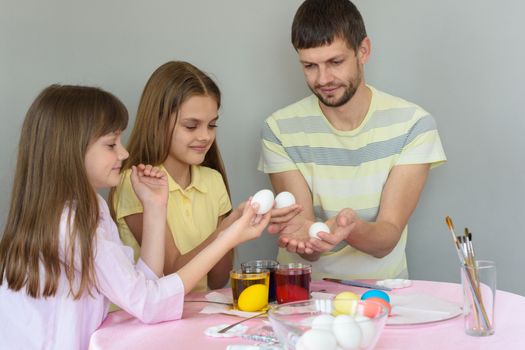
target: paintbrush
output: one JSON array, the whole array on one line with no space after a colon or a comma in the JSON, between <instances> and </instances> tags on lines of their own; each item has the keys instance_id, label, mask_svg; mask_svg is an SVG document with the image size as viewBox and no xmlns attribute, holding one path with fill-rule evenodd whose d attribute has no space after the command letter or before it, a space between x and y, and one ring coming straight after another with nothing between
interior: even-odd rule
<instances>
[{"instance_id":1,"label":"paintbrush","mask_svg":"<svg viewBox=\"0 0 525 350\"><path fill-rule=\"evenodd\" d=\"M374 284L371 284L363 282L352 280L348 280L329 278L324 278L322 279L326 281L338 283L350 286L360 287L361 288L376 289L380 290L391 291L392 289L387 287Z\"/></svg>"},{"instance_id":2,"label":"paintbrush","mask_svg":"<svg viewBox=\"0 0 525 350\"><path fill-rule=\"evenodd\" d=\"M452 238L458 254L458 258L459 258L461 264L465 264L465 258L457 235L455 234L454 227L452 220L449 216L446 216L445 220L451 234L452 234Z\"/></svg>"},{"instance_id":3,"label":"paintbrush","mask_svg":"<svg viewBox=\"0 0 525 350\"><path fill-rule=\"evenodd\" d=\"M477 275L475 271L475 261L471 261L468 252L467 246L463 252L463 244L459 243L461 242L460 237L455 234L454 227L452 220L449 216L446 216L445 220L453 239L460 262L467 278L475 306L475 310L476 318L479 323L478 309L482 316L482 320L488 330L491 326L481 298L481 294L478 285Z\"/></svg>"}]
</instances>

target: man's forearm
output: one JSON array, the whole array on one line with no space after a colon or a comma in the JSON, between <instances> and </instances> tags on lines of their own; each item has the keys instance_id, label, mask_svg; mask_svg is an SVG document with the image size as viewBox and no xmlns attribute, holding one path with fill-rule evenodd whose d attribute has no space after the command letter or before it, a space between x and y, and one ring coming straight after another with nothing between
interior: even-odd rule
<instances>
[{"instance_id":1,"label":"man's forearm","mask_svg":"<svg viewBox=\"0 0 525 350\"><path fill-rule=\"evenodd\" d=\"M393 224L385 221L381 222L368 222L359 220L350 235L346 238L346 242L354 248L377 258L382 258L389 254L395 247L400 239L403 228L398 228Z\"/></svg>"}]
</instances>

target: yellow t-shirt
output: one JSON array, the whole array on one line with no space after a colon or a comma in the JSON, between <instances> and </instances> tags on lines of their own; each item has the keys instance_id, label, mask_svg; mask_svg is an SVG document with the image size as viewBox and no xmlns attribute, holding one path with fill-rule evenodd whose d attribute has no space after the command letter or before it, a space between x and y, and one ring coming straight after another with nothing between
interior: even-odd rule
<instances>
[{"instance_id":1,"label":"yellow t-shirt","mask_svg":"<svg viewBox=\"0 0 525 350\"><path fill-rule=\"evenodd\" d=\"M309 186L316 220L323 222L336 215L342 208L352 208L362 220L373 222L377 219L383 188L393 167L408 164L430 164L431 169L446 161L435 120L429 113L417 105L368 86L372 92L372 98L367 114L359 127L350 131L342 131L333 127L320 108L318 99L314 94L276 112L266 119L262 132L262 151L258 169L268 174L296 170L300 172ZM343 242L331 251L321 254L321 258L313 263L281 248L277 258L280 263L304 262L313 264L312 278L330 277L348 279L361 279L408 278L405 250L407 235L406 226L395 248L384 258L376 258L362 252Z\"/></svg>"},{"instance_id":2,"label":"yellow t-shirt","mask_svg":"<svg viewBox=\"0 0 525 350\"><path fill-rule=\"evenodd\" d=\"M186 254L197 246L216 230L219 217L231 210L232 206L221 174L216 170L202 166L191 166L191 184L183 190L168 173L169 195L167 209L167 221L176 246L181 254ZM115 192L113 200L119 233L123 243L133 248L136 260L140 254L140 246L124 220L126 216L143 212L143 208L132 187L130 179L131 170L127 169L122 175L120 183ZM194 291L202 291L207 289L207 280L206 276L195 286ZM160 167L165 171L165 167Z\"/></svg>"}]
</instances>

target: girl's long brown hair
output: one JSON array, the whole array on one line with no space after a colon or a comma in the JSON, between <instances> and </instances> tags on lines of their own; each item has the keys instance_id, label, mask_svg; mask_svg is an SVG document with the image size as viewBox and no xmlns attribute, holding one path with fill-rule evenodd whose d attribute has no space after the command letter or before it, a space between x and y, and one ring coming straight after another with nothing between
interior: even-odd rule
<instances>
[{"instance_id":1,"label":"girl's long brown hair","mask_svg":"<svg viewBox=\"0 0 525 350\"><path fill-rule=\"evenodd\" d=\"M78 299L83 292L97 286L94 270L94 238L99 218L99 210L97 196L87 177L84 161L88 146L99 137L126 128L128 115L125 107L116 97L100 89L89 87L51 85L42 91L28 110L21 131L16 169L8 217L0 245L0 284L6 281L10 289L18 291L25 287L27 294L36 298L54 296L57 290L61 272L65 273L73 296ZM64 209L70 209L67 219L68 228L64 242L59 237L59 226ZM75 283L76 268L81 277ZM63 260L60 253L63 249Z\"/></svg>"},{"instance_id":2,"label":"girl's long brown hair","mask_svg":"<svg viewBox=\"0 0 525 350\"><path fill-rule=\"evenodd\" d=\"M181 61L170 61L157 68L146 84L141 97L133 129L130 136L127 148L130 154L129 158L124 161L122 169L129 169L132 165L145 164L160 165L168 158L173 129L170 125L172 116L177 118L180 106L192 96L210 96L216 100L218 110L221 104L221 94L217 85L208 75L189 63ZM230 193L226 173L216 141L215 139L201 164L219 171L222 176L229 195ZM110 204L113 199L113 189L109 196Z\"/></svg>"}]
</instances>

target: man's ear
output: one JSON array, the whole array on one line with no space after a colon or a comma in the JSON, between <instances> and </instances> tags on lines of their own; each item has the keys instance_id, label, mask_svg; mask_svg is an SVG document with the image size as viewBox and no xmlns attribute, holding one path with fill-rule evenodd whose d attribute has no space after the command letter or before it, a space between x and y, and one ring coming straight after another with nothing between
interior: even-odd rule
<instances>
[{"instance_id":1,"label":"man's ear","mask_svg":"<svg viewBox=\"0 0 525 350\"><path fill-rule=\"evenodd\" d=\"M357 53L358 59L360 64L365 64L369 60L371 52L371 43L369 37L365 37L360 44L358 48Z\"/></svg>"}]
</instances>

